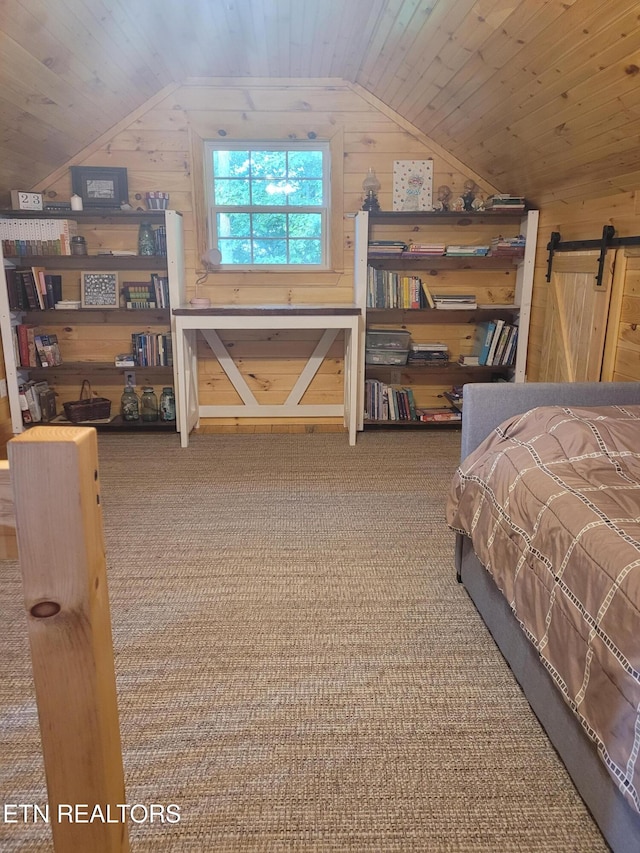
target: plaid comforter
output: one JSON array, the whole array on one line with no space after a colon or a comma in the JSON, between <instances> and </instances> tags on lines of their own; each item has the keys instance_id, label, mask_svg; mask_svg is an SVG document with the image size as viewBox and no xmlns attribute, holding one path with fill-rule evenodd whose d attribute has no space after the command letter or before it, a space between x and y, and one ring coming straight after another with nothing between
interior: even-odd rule
<instances>
[{"instance_id":1,"label":"plaid comforter","mask_svg":"<svg viewBox=\"0 0 640 853\"><path fill-rule=\"evenodd\" d=\"M587 408L540 407L504 422L465 460L456 472L447 505L447 521L453 529L471 537L475 552L502 591L560 691L599 750L604 763L633 807L640 812L640 537L640 406Z\"/></svg>"}]
</instances>

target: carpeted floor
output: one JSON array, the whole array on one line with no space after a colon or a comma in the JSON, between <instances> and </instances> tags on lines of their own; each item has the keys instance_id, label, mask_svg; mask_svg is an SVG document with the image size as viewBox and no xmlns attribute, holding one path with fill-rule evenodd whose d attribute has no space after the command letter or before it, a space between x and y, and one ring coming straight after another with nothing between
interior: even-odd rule
<instances>
[{"instance_id":1,"label":"carpeted floor","mask_svg":"<svg viewBox=\"0 0 640 853\"><path fill-rule=\"evenodd\" d=\"M101 478L120 713L128 803L179 804L182 819L176 824L143 823L130 825L132 853L309 851L361 853L407 851L594 853L608 850L462 587L455 584L452 535L444 525L444 497L459 454L458 431L366 432L352 448L341 434L194 436L188 449L180 449L175 436L99 435ZM5 803L46 803L17 563L0 564L0 796ZM52 847L46 824L0 824L0 851L51 851Z\"/></svg>"}]
</instances>

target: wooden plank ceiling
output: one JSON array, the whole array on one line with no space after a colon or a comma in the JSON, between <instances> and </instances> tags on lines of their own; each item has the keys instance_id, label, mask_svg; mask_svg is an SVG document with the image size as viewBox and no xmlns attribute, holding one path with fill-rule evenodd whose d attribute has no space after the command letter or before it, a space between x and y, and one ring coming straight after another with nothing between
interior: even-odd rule
<instances>
[{"instance_id":1,"label":"wooden plank ceiling","mask_svg":"<svg viewBox=\"0 0 640 853\"><path fill-rule=\"evenodd\" d=\"M75 0L0 0L0 189L30 188L163 88L193 78L339 78L363 87L500 190L527 194L532 199L578 194L587 185L591 196L632 190L640 186L640 7L636 0L423 0Z\"/></svg>"}]
</instances>

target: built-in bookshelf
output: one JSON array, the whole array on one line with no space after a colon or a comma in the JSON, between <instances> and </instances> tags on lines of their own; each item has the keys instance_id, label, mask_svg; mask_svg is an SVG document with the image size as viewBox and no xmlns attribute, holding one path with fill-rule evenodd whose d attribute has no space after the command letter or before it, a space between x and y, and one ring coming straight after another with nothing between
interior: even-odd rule
<instances>
[{"instance_id":1,"label":"built-in bookshelf","mask_svg":"<svg viewBox=\"0 0 640 853\"><path fill-rule=\"evenodd\" d=\"M378 424L432 424L434 419L391 418L377 408L374 416L368 403L372 381L387 387L376 392L394 397L410 388L414 410L452 412L451 419L459 422L458 411L446 394L452 389L477 381L525 381L525 374L538 217L537 210L476 211L472 212L357 212L355 232L355 293L364 321L361 361L362 386L360 427ZM366 349L366 331L374 329L407 330L416 349L445 341L448 351L447 361L412 361L410 351L404 364L372 364ZM483 359L482 350L491 327L497 331L493 348L490 339ZM481 356L479 364L470 363L474 355Z\"/></svg>"},{"instance_id":2,"label":"built-in bookshelf","mask_svg":"<svg viewBox=\"0 0 640 853\"><path fill-rule=\"evenodd\" d=\"M94 424L100 429L177 429L178 423L123 423L119 416L120 398L127 379L132 373L139 393L144 385L152 385L158 394L164 386L177 386L173 356L175 325L170 308L184 303L184 274L182 217L177 211L98 212L0 211L1 220L35 222L45 219L72 222L72 232L84 237L87 255L57 254L71 249L62 241L50 255L51 245L33 241L13 247L2 239L3 278L0 282L0 322L13 433L20 433L25 427L20 387L48 385L55 393L59 419L65 402L78 399L83 380L88 379L95 393L112 401L110 422ZM36 350L25 357L24 340L21 352L18 332L24 333L25 327L51 344L52 339L59 357L50 361ZM150 222L157 236L156 255L137 255L139 225ZM132 352L134 365L116 366L119 355Z\"/></svg>"}]
</instances>

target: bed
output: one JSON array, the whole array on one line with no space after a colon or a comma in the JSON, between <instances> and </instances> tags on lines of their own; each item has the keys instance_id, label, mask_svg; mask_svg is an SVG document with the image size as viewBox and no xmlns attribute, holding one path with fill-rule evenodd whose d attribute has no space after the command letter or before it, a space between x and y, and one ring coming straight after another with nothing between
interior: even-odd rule
<instances>
[{"instance_id":1,"label":"bed","mask_svg":"<svg viewBox=\"0 0 640 853\"><path fill-rule=\"evenodd\" d=\"M640 383L483 383L464 386L461 461L447 504L447 522L456 532L456 566L458 577L474 603L611 848L617 853L640 851L640 469Z\"/></svg>"}]
</instances>

